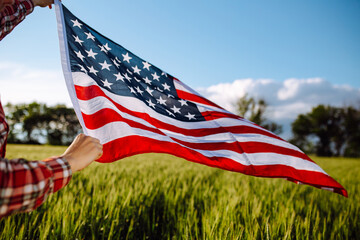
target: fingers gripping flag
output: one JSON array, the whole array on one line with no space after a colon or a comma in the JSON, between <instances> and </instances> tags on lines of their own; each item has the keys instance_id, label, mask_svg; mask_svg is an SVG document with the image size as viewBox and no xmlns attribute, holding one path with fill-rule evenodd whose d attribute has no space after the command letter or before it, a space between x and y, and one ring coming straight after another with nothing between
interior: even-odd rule
<instances>
[{"instance_id":1,"label":"fingers gripping flag","mask_svg":"<svg viewBox=\"0 0 360 240\"><path fill-rule=\"evenodd\" d=\"M249 121L227 111L206 99L180 81L97 32L75 16L58 1L56 1L56 8L63 69L66 82L75 110L85 133L99 139L104 147L104 153L98 162L112 162L131 155L151 152L171 154L198 163L255 176L285 178L296 183L306 184L338 193L347 196L346 190L300 150L274 134Z\"/></svg>"}]
</instances>

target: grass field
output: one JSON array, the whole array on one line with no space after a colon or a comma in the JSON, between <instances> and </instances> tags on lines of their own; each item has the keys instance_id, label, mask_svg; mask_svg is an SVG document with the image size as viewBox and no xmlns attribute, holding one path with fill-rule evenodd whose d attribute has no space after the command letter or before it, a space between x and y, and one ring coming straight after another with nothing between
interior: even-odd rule
<instances>
[{"instance_id":1,"label":"grass field","mask_svg":"<svg viewBox=\"0 0 360 240\"><path fill-rule=\"evenodd\" d=\"M337 194L307 186L297 185L282 179L272 179L256 178L196 164L169 155L159 154L142 154L110 164L101 164L95 163L81 172L74 175L68 186L52 196L40 207L31 213L19 214L0 220L0 238L5 239L252 239L360 239L360 159L322 158L313 158L317 163L348 190L349 198L345 198ZM8 145L7 158L20 157L39 159L62 153L65 148L36 146Z\"/></svg>"}]
</instances>

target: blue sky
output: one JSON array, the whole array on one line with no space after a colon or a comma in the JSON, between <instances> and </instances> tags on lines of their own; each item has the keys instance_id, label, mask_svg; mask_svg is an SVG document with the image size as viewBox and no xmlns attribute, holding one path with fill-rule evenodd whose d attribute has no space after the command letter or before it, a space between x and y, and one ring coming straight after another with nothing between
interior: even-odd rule
<instances>
[{"instance_id":1,"label":"blue sky","mask_svg":"<svg viewBox=\"0 0 360 240\"><path fill-rule=\"evenodd\" d=\"M276 104L281 100L289 104L289 96L298 100L307 93L306 89L317 89L319 97L317 101L309 101L308 107L298 108L297 113L310 109L312 103L347 104L360 97L360 0L341 0L291 0L261 0L245 1L235 0L219 1L210 0L189 1L141 0L133 1L115 0L103 2L90 0L63 0L64 4L78 17L104 35L160 68L170 73L192 87L198 89L211 99L231 108L232 100L225 100L213 93L224 94L222 86L229 84L235 98L246 92L265 98L271 103ZM0 43L0 91L3 102L20 102L36 100L52 103L57 102L70 102L64 85L61 68L55 14L53 10L37 8L31 15ZM277 91L276 99L266 90ZM35 84L39 86L38 90L27 91Z\"/></svg>"}]
</instances>

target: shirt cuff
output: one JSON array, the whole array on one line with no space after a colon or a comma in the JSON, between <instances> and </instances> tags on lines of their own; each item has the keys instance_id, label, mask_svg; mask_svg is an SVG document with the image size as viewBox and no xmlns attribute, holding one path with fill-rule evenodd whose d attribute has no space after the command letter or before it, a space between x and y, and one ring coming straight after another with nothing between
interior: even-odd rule
<instances>
[{"instance_id":1,"label":"shirt cuff","mask_svg":"<svg viewBox=\"0 0 360 240\"><path fill-rule=\"evenodd\" d=\"M53 184L54 182L53 192L55 192L66 186L69 182L72 176L71 166L65 158L55 157L44 160L46 164L51 170L53 174Z\"/></svg>"}]
</instances>

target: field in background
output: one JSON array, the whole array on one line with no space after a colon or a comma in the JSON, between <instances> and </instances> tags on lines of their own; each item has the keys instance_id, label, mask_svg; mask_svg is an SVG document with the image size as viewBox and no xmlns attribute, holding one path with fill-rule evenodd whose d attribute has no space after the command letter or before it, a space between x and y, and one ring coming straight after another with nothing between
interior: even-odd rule
<instances>
[{"instance_id":1,"label":"field in background","mask_svg":"<svg viewBox=\"0 0 360 240\"><path fill-rule=\"evenodd\" d=\"M68 186L50 197L42 206L32 213L19 214L0 220L0 239L7 239L221 239L359 239L360 233L360 159L314 158L317 163L348 190L349 198L345 198L337 194L307 186L297 185L282 179L268 179L251 177L245 175L212 168L193 163L166 154L142 154L110 164L101 164L95 163L81 172L74 175ZM24 157L31 159L40 159L53 155L59 155L66 149L62 147L9 145L7 149L7 158Z\"/></svg>"}]
</instances>

